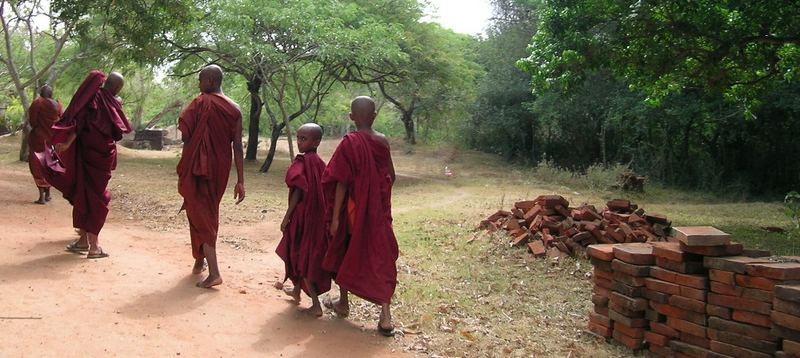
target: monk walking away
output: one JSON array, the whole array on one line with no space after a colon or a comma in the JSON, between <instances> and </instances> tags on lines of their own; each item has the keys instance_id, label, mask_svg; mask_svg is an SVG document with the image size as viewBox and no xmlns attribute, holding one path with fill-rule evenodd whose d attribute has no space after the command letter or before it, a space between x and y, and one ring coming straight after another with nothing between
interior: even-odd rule
<instances>
[{"instance_id":1,"label":"monk walking away","mask_svg":"<svg viewBox=\"0 0 800 358\"><path fill-rule=\"evenodd\" d=\"M377 114L374 101L368 97L358 97L351 102L350 119L355 122L357 130L346 135L338 146L327 166L322 179L328 208L331 238L322 267L334 274L334 278L340 289L340 297L335 300L325 300L325 305L341 316L347 316L349 312L348 292L381 306L377 330L385 336L392 336L394 331L390 309L390 305L397 283L396 261L398 257L398 247L392 226L391 203L391 189L396 177L388 143L384 135L373 130L372 126Z\"/></svg>"},{"instance_id":2,"label":"monk walking away","mask_svg":"<svg viewBox=\"0 0 800 358\"><path fill-rule=\"evenodd\" d=\"M117 161L116 141L122 139L123 134L131 132L131 127L122 109L121 99L117 96L124 85L124 78L119 73L113 72L106 77L101 71L91 71L75 93L61 120L52 128L56 152L60 153L64 169L63 173L46 170L46 165L41 159L37 161L43 168L47 181L54 187L62 192L64 197L72 204L73 227L79 229L80 238L67 246L67 250L77 252L88 251L87 259L101 258L109 256L99 244L99 234L105 223L108 213L111 196L107 188L112 172L116 167Z\"/></svg>"},{"instance_id":3,"label":"monk walking away","mask_svg":"<svg viewBox=\"0 0 800 358\"><path fill-rule=\"evenodd\" d=\"M28 139L29 158L28 156L29 168L39 192L39 197L34 203L43 205L51 200L50 185L42 172L42 166L38 165L35 153L41 153L45 151L45 146L52 144L53 133L51 128L60 118L62 114L62 108L61 104L52 99L53 89L48 85L44 85L39 90L39 97L32 102L28 112L29 114L29 124L31 128Z\"/></svg>"},{"instance_id":4,"label":"monk walking away","mask_svg":"<svg viewBox=\"0 0 800 358\"><path fill-rule=\"evenodd\" d=\"M285 279L293 281L293 289L283 289L299 305L301 288L311 299L313 304L306 311L318 317L324 314L317 296L330 290L331 284L330 275L322 269L322 262L327 246L327 239L325 228L321 223L325 213L325 202L321 179L326 165L316 152L322 138L323 130L318 124L308 123L300 127L296 134L299 153L288 169L285 181L289 189L289 205L281 225L283 237L275 251L285 263Z\"/></svg>"},{"instance_id":5,"label":"monk walking away","mask_svg":"<svg viewBox=\"0 0 800 358\"><path fill-rule=\"evenodd\" d=\"M243 169L242 122L239 106L223 94L221 87L223 79L223 72L217 65L211 65L202 69L199 74L199 87L201 94L193 100L181 114L178 124L184 144L181 158L177 166L178 182L178 190L184 200L181 210L185 209L189 223L193 257L195 261L193 273L200 274L206 269L206 261L210 273L207 278L197 283L197 287L210 288L223 282L218 265L216 247L219 223L219 206L227 185L233 156L237 171L238 180L234 188L234 197L237 205L245 199L245 191Z\"/></svg>"}]
</instances>

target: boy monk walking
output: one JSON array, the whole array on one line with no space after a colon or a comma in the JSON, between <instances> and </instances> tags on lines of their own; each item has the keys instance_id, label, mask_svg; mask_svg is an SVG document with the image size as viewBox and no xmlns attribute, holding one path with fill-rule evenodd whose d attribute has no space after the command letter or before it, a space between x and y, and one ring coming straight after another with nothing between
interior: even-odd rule
<instances>
[{"instance_id":1,"label":"boy monk walking","mask_svg":"<svg viewBox=\"0 0 800 358\"><path fill-rule=\"evenodd\" d=\"M193 257L196 259L193 274L201 274L205 267L204 261L208 260L209 276L204 280L197 283L197 287L208 288L218 285L223 282L219 271L215 249L219 224L219 206L227 185L231 167L232 154L236 165L238 180L234 189L234 197L238 205L245 197L243 167L242 124L239 106L223 94L221 87L223 76L222 70L217 66L211 65L202 69L199 74L199 87L202 93L181 113L178 124L184 144L181 158L177 166L178 182L178 191L185 200L181 209L185 209L189 223Z\"/></svg>"},{"instance_id":2,"label":"boy monk walking","mask_svg":"<svg viewBox=\"0 0 800 358\"><path fill-rule=\"evenodd\" d=\"M325 212L325 203L321 179L325 168L325 163L316 153L323 134L322 128L313 122L301 126L297 132L297 144L300 153L288 169L285 181L290 190L289 195L289 205L281 226L283 237L276 250L285 263L285 279L290 279L294 285L293 290L284 290L299 304L301 289L312 298L312 306L306 311L319 317L323 314L318 295L329 291L331 286L330 275L322 269L322 262L327 246L327 234L324 226L319 223Z\"/></svg>"},{"instance_id":3,"label":"boy monk walking","mask_svg":"<svg viewBox=\"0 0 800 358\"><path fill-rule=\"evenodd\" d=\"M324 304L342 317L349 314L348 291L382 307L377 329L381 334L391 337L394 333L390 309L390 303L397 284L396 261L398 257L398 246L392 227L391 204L391 190L395 177L389 144L384 135L373 130L372 125L376 117L375 104L371 97L362 96L354 99L351 104L350 119L356 123L357 131L347 134L337 148L324 172L322 181L325 188L326 201L329 207L330 232L331 236L323 267L334 274L334 279L340 287L340 296L336 301L326 300Z\"/></svg>"}]
</instances>

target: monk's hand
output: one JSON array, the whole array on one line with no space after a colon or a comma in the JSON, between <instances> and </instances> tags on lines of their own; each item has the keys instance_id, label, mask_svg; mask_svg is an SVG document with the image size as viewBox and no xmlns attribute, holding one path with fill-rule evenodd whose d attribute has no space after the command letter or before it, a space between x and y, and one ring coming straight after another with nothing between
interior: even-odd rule
<instances>
[{"instance_id":1,"label":"monk's hand","mask_svg":"<svg viewBox=\"0 0 800 358\"><path fill-rule=\"evenodd\" d=\"M334 219L331 221L330 228L330 233L331 237L335 237L337 235L339 227L339 223L338 219Z\"/></svg>"},{"instance_id":2,"label":"monk's hand","mask_svg":"<svg viewBox=\"0 0 800 358\"><path fill-rule=\"evenodd\" d=\"M234 199L236 200L235 204L237 205L242 202L245 198L245 192L244 183L239 182L235 185L234 192Z\"/></svg>"},{"instance_id":3,"label":"monk's hand","mask_svg":"<svg viewBox=\"0 0 800 358\"><path fill-rule=\"evenodd\" d=\"M58 143L54 145L55 150L59 153L63 152L68 149L69 145L65 143Z\"/></svg>"}]
</instances>

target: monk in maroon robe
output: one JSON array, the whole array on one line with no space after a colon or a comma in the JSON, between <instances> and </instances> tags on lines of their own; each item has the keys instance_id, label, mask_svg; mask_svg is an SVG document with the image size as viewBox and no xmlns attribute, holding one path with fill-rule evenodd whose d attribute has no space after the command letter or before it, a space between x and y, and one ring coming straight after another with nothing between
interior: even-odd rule
<instances>
[{"instance_id":1,"label":"monk in maroon robe","mask_svg":"<svg viewBox=\"0 0 800 358\"><path fill-rule=\"evenodd\" d=\"M239 106L223 94L221 87L223 76L222 70L218 66L212 65L204 68L199 74L199 87L202 93L181 113L178 125L184 144L182 155L177 167L178 181L178 190L184 200L182 209L185 209L189 223L193 257L195 258L193 274L200 274L205 269L206 261L209 268L209 276L204 280L197 283L198 287L209 288L222 283L215 250L219 223L219 206L227 185L231 168L232 154L235 160L238 178L234 191L234 197L238 205L245 197L243 169L242 122Z\"/></svg>"},{"instance_id":2,"label":"monk in maroon robe","mask_svg":"<svg viewBox=\"0 0 800 358\"><path fill-rule=\"evenodd\" d=\"M43 167L39 164L35 154L37 152L44 152L45 145L51 145L53 134L51 128L60 118L62 114L62 108L61 104L52 99L53 89L48 85L43 85L39 91L39 97L32 102L28 112L29 114L29 124L31 129L28 138L29 156L28 160L29 168L39 192L39 199L34 203L43 205L51 200L50 189L50 185L42 172Z\"/></svg>"},{"instance_id":3,"label":"monk in maroon robe","mask_svg":"<svg viewBox=\"0 0 800 358\"><path fill-rule=\"evenodd\" d=\"M350 118L355 122L357 130L345 136L330 160L322 178L328 204L331 236L323 267L334 274L334 278L341 291L340 296L336 301L326 300L325 305L343 317L349 313L348 292L379 305L382 309L378 325L379 333L388 336L394 335L390 310L390 305L397 283L396 261L398 257L398 246L392 227L391 204L391 190L395 177L389 144L385 137L371 128L376 116L374 101L368 97L357 97L351 104Z\"/></svg>"},{"instance_id":4,"label":"monk in maroon robe","mask_svg":"<svg viewBox=\"0 0 800 358\"><path fill-rule=\"evenodd\" d=\"M111 198L107 186L117 162L116 141L121 140L124 133L129 133L132 129L123 112L121 101L117 95L124 85L124 79L119 73L113 72L106 77L101 71L91 71L74 95L61 120L53 127L55 148L60 155L67 170L61 175L46 171L48 182L62 192L64 196L73 206L73 226L79 229L81 235L79 239L66 247L71 251L88 251L87 258L100 258L109 256L99 244L98 236L105 223L109 210L108 206Z\"/></svg>"},{"instance_id":5,"label":"monk in maroon robe","mask_svg":"<svg viewBox=\"0 0 800 358\"><path fill-rule=\"evenodd\" d=\"M290 190L289 197L289 205L281 226L283 237L276 250L285 263L285 280L290 279L294 285L292 290L283 290L299 304L301 287L312 300L312 306L306 311L318 317L324 315L317 295L330 291L331 275L322 269L322 262L327 246L327 232L322 224L325 212L325 200L321 181L325 166L324 161L318 156L316 151L321 141L323 132L319 124L309 123L300 127L296 134L299 153L288 169L285 181Z\"/></svg>"}]
</instances>

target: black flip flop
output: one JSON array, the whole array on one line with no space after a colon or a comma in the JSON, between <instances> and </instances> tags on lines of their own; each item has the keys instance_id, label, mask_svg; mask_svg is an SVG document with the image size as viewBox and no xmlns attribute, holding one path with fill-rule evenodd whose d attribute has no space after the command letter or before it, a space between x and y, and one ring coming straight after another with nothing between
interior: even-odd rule
<instances>
[{"instance_id":1,"label":"black flip flop","mask_svg":"<svg viewBox=\"0 0 800 358\"><path fill-rule=\"evenodd\" d=\"M381 327L380 324L379 324L377 328L378 332L385 337L394 337L396 332L394 327L388 329L386 328Z\"/></svg>"},{"instance_id":2,"label":"black flip flop","mask_svg":"<svg viewBox=\"0 0 800 358\"><path fill-rule=\"evenodd\" d=\"M66 246L65 250L70 252L77 253L85 252L89 250L89 246L83 247L81 247L77 246L77 241L72 242Z\"/></svg>"},{"instance_id":3,"label":"black flip flop","mask_svg":"<svg viewBox=\"0 0 800 358\"><path fill-rule=\"evenodd\" d=\"M94 259L105 258L110 256L109 254L105 252L101 250L99 253L91 254L87 254L87 259Z\"/></svg>"}]
</instances>

